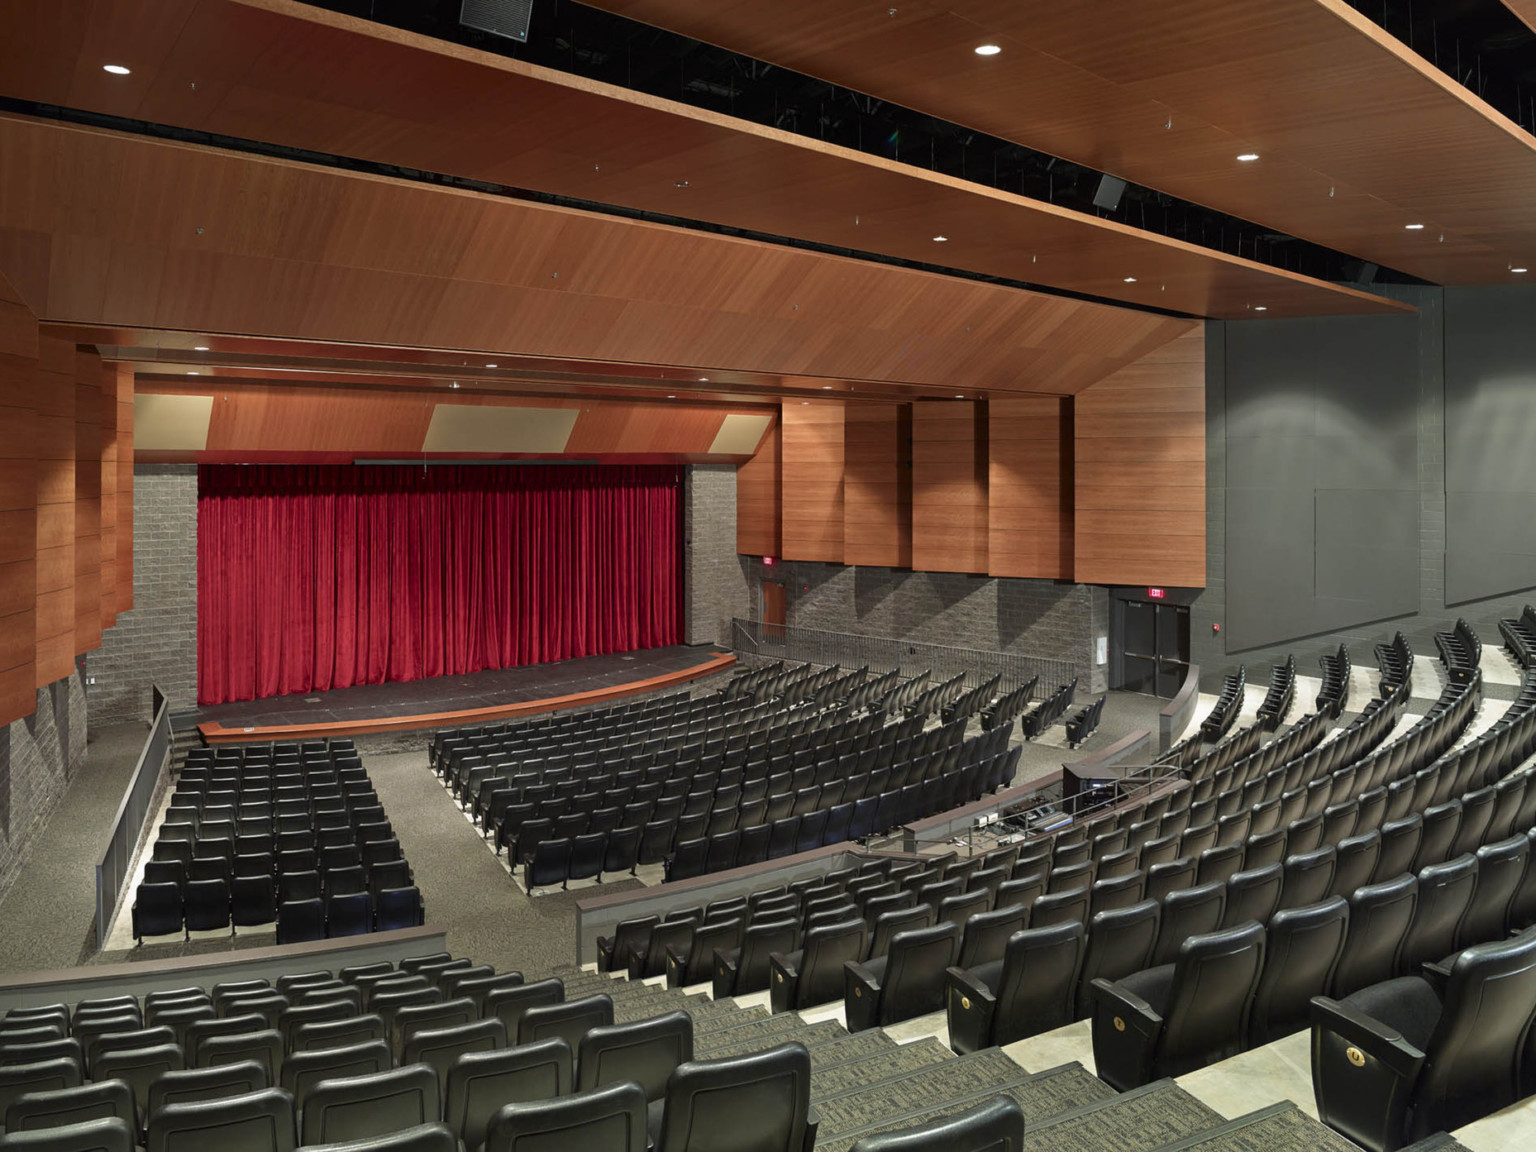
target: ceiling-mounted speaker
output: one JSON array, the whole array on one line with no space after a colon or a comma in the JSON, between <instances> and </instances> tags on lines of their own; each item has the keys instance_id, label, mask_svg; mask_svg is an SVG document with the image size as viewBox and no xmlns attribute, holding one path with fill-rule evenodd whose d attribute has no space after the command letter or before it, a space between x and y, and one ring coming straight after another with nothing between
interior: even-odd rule
<instances>
[{"instance_id":1,"label":"ceiling-mounted speaker","mask_svg":"<svg viewBox=\"0 0 1536 1152\"><path fill-rule=\"evenodd\" d=\"M462 0L460 23L466 27L526 43L528 36L533 0Z\"/></svg>"},{"instance_id":2,"label":"ceiling-mounted speaker","mask_svg":"<svg viewBox=\"0 0 1536 1152\"><path fill-rule=\"evenodd\" d=\"M1113 211L1117 209L1126 185L1126 181L1109 175L1102 175L1092 201L1094 206L1108 211Z\"/></svg>"}]
</instances>

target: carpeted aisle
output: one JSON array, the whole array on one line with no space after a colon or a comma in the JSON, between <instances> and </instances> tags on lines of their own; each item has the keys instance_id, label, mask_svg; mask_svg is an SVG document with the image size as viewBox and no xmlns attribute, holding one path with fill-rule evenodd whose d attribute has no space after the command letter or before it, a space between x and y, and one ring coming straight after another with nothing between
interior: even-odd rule
<instances>
[{"instance_id":1,"label":"carpeted aisle","mask_svg":"<svg viewBox=\"0 0 1536 1152\"><path fill-rule=\"evenodd\" d=\"M448 929L447 946L452 952L501 969L526 971L576 963L575 903L579 899L641 886L633 879L530 898L523 893L459 809L427 765L425 735L417 752L364 754L363 761L425 899L428 923Z\"/></svg>"}]
</instances>

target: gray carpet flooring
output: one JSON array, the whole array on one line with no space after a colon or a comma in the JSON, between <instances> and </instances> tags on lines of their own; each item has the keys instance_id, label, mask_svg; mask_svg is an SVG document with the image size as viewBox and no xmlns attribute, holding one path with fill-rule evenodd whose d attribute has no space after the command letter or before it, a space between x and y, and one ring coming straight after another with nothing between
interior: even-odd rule
<instances>
[{"instance_id":1,"label":"gray carpet flooring","mask_svg":"<svg viewBox=\"0 0 1536 1152\"><path fill-rule=\"evenodd\" d=\"M0 972L14 973L74 966L94 950L95 870L111 831L112 823L148 734L143 723L106 725L90 737L83 765L76 771L0 905Z\"/></svg>"},{"instance_id":2,"label":"gray carpet flooring","mask_svg":"<svg viewBox=\"0 0 1536 1152\"><path fill-rule=\"evenodd\" d=\"M1357 1145L1300 1111L1294 1104L1282 1103L1244 1116L1204 1133L1163 1145L1159 1152L1359 1152Z\"/></svg>"},{"instance_id":3,"label":"gray carpet flooring","mask_svg":"<svg viewBox=\"0 0 1536 1152\"><path fill-rule=\"evenodd\" d=\"M1224 1118L1169 1080L1161 1081L1033 1126L1026 1133L1023 1152L1089 1152L1112 1147L1119 1152L1146 1152L1224 1123Z\"/></svg>"}]
</instances>

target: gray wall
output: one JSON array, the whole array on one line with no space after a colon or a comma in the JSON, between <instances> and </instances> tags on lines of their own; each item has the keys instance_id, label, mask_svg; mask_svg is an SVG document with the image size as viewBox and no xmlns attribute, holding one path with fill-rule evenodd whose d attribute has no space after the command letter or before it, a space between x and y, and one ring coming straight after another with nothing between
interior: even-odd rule
<instances>
[{"instance_id":1,"label":"gray wall","mask_svg":"<svg viewBox=\"0 0 1536 1152\"><path fill-rule=\"evenodd\" d=\"M63 795L73 773L82 764L86 752L87 704L79 673L38 690L34 714L0 728L0 895L7 891L45 824Z\"/></svg>"},{"instance_id":2,"label":"gray wall","mask_svg":"<svg viewBox=\"0 0 1536 1152\"><path fill-rule=\"evenodd\" d=\"M685 642L692 644L728 644L731 619L748 615L748 589L745 575L736 558L736 469L734 465L693 465L685 470L684 490L685 588Z\"/></svg>"},{"instance_id":3,"label":"gray wall","mask_svg":"<svg viewBox=\"0 0 1536 1152\"><path fill-rule=\"evenodd\" d=\"M1536 286L1451 288L1445 291L1445 390L1446 596L1449 603L1458 604L1536 586Z\"/></svg>"},{"instance_id":4,"label":"gray wall","mask_svg":"<svg viewBox=\"0 0 1536 1152\"><path fill-rule=\"evenodd\" d=\"M116 626L104 631L102 647L86 657L93 724L150 719L150 685L158 683L170 700L173 713L196 707L197 671L197 466L138 464L134 476L134 609L118 615Z\"/></svg>"},{"instance_id":5,"label":"gray wall","mask_svg":"<svg viewBox=\"0 0 1536 1152\"><path fill-rule=\"evenodd\" d=\"M1094 640L1108 632L1108 596L1106 588L1041 580L1006 578L783 560L768 568L756 557L738 557L751 593L753 617L758 614L760 581L767 579L787 583L789 625L1065 660L1077 665L1081 684L1094 694L1105 690L1107 667L1095 663Z\"/></svg>"}]
</instances>

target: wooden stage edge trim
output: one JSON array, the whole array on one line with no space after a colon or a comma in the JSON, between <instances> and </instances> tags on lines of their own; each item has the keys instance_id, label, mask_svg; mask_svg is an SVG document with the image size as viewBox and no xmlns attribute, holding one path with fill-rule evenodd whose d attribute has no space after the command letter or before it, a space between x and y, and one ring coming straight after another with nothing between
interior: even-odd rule
<instances>
[{"instance_id":1,"label":"wooden stage edge trim","mask_svg":"<svg viewBox=\"0 0 1536 1152\"><path fill-rule=\"evenodd\" d=\"M704 663L646 679L568 695L466 710L339 722L260 727L227 727L216 721L197 725L205 744L213 745L256 741L360 735L454 726L562 710L654 691L711 675L737 664L734 654L718 653Z\"/></svg>"}]
</instances>

